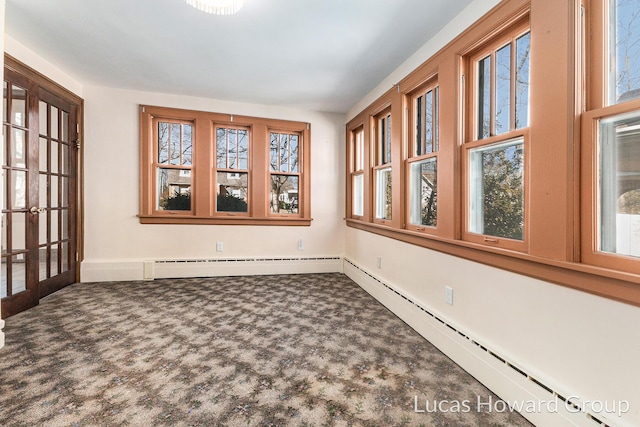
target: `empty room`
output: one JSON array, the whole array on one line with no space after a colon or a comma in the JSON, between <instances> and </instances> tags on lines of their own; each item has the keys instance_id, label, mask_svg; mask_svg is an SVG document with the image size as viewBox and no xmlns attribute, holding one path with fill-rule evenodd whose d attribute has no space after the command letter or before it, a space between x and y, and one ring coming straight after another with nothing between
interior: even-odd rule
<instances>
[{"instance_id":1,"label":"empty room","mask_svg":"<svg viewBox=\"0 0 640 427\"><path fill-rule=\"evenodd\" d=\"M1 151L0 424L4 426L640 426L640 3L635 0L0 0L3 84L3 147Z\"/></svg>"}]
</instances>

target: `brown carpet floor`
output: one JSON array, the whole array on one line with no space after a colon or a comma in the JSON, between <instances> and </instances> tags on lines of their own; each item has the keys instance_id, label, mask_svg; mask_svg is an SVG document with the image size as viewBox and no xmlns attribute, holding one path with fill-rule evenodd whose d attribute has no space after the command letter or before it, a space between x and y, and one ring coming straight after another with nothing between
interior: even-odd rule
<instances>
[{"instance_id":1,"label":"brown carpet floor","mask_svg":"<svg viewBox=\"0 0 640 427\"><path fill-rule=\"evenodd\" d=\"M6 346L0 350L0 424L6 426L427 426L530 426L518 413L477 410L475 402L499 399L345 276L340 274L309 274L80 284L72 285L42 300L39 306L6 320ZM416 412L415 397L419 411L447 399L446 411ZM455 410L454 401L469 405Z\"/></svg>"}]
</instances>

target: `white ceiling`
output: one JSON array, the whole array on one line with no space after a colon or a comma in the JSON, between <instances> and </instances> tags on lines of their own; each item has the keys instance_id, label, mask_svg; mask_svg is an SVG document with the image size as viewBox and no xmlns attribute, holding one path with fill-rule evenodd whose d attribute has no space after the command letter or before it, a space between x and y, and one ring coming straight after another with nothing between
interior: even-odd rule
<instances>
[{"instance_id":1,"label":"white ceiling","mask_svg":"<svg viewBox=\"0 0 640 427\"><path fill-rule=\"evenodd\" d=\"M235 16L215 16L200 12L180 0L6 0L6 33L82 83L136 90L189 95L218 99L344 113L355 104L469 4L473 0L245 0L245 7Z\"/></svg>"}]
</instances>

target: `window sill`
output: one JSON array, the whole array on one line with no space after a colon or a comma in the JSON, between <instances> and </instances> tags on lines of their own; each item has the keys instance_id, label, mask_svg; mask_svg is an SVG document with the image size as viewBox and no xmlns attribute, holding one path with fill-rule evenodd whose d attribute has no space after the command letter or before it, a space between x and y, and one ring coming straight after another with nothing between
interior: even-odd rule
<instances>
[{"instance_id":1,"label":"window sill","mask_svg":"<svg viewBox=\"0 0 640 427\"><path fill-rule=\"evenodd\" d=\"M174 224L197 225L235 225L258 226L310 226L313 218L301 218L297 217L293 218L285 217L256 218L235 216L231 217L197 217L190 215L152 216L142 215L138 215L141 224Z\"/></svg>"},{"instance_id":2,"label":"window sill","mask_svg":"<svg viewBox=\"0 0 640 427\"><path fill-rule=\"evenodd\" d=\"M481 244L458 240L449 239L414 231L396 229L386 226L350 219L346 219L347 226L440 252L549 282L565 286L607 298L634 305L640 307L640 275L578 263L541 258L524 253L498 248L488 247Z\"/></svg>"}]
</instances>

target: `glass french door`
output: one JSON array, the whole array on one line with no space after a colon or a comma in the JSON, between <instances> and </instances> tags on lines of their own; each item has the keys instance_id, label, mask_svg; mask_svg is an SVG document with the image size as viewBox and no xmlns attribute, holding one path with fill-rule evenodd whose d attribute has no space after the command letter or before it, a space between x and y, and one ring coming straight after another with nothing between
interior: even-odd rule
<instances>
[{"instance_id":1,"label":"glass french door","mask_svg":"<svg viewBox=\"0 0 640 427\"><path fill-rule=\"evenodd\" d=\"M38 304L39 299L75 281L76 275L76 139L76 106L62 98L49 92L18 72L5 68L3 116L4 135L3 139L2 162L3 185L2 191L3 205L1 221L2 236L0 296L2 301L1 314L5 318Z\"/></svg>"}]
</instances>

